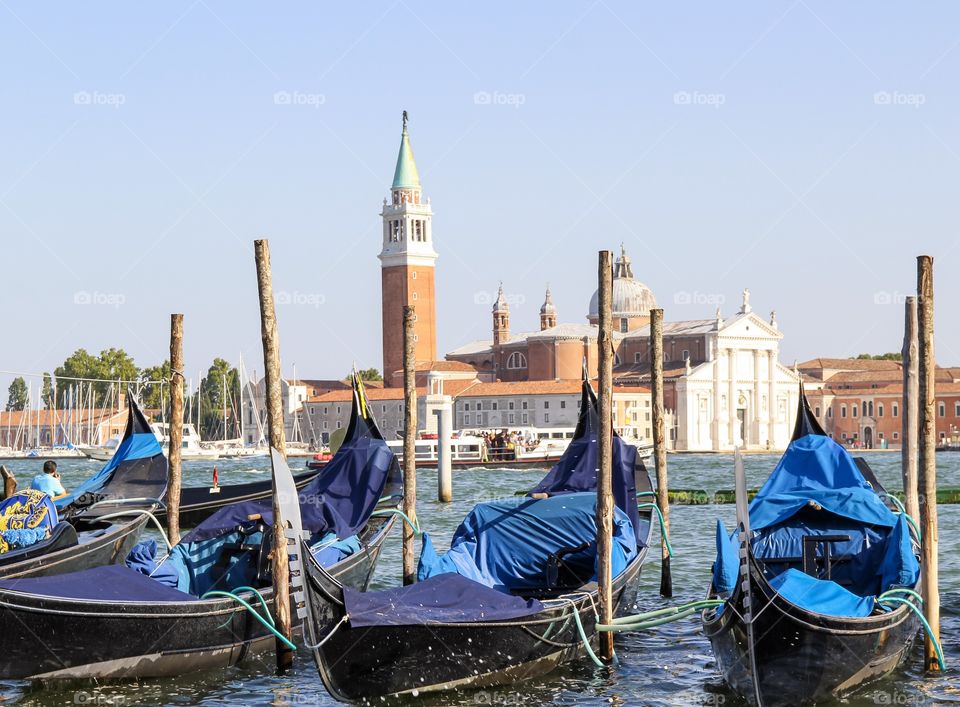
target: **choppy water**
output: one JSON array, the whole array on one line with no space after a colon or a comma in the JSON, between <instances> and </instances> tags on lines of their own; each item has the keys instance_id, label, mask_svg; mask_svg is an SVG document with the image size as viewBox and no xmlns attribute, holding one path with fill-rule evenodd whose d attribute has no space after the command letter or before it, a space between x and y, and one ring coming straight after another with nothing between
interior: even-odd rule
<instances>
[{"instance_id":1,"label":"choppy water","mask_svg":"<svg viewBox=\"0 0 960 707\"><path fill-rule=\"evenodd\" d=\"M723 686L707 640L702 636L697 619L691 618L649 632L618 636L619 666L597 670L586 660L541 679L496 690L450 694L411 702L439 705L562 705L585 704L644 705L735 705L740 701ZM313 705L335 704L324 690L308 656L301 651L294 672L282 678L272 675L273 656L253 660L235 668L133 684L38 689L24 683L0 681L0 703L29 705L240 704ZM960 619L960 559L956 550L960 534L960 505L940 508L941 544L942 632L949 670L946 677L926 681L918 670L923 648L918 640L908 666L888 680L842 703L852 705L912 705L960 702L960 683L954 671L960 666ZM647 610L703 597L713 556L713 525L717 516L733 527L733 506L684 506L671 509L674 599L669 603L659 597L659 563L655 558L645 565L638 594L639 610ZM455 501L451 505L436 502L436 472L420 471L418 487L420 521L442 548L464 515L478 502L506 496L535 483L544 471L456 470L454 478ZM714 490L732 487L732 457L707 455L673 455L668 458L671 486ZM267 458L218 462L221 484L245 482L270 472ZM375 577L375 589L397 585L400 574L399 533L387 543ZM891 489L899 487L899 454L875 453L867 455L881 482ZM940 485L960 487L960 454L938 456ZM776 463L776 455L748 456L745 461L750 484L760 484ZM94 462L63 461L60 465L68 489L100 466ZM213 462L187 463L184 474L188 485L208 484ZM40 469L37 461L7 462L24 484ZM17 650L0 637L0 651Z\"/></svg>"}]
</instances>

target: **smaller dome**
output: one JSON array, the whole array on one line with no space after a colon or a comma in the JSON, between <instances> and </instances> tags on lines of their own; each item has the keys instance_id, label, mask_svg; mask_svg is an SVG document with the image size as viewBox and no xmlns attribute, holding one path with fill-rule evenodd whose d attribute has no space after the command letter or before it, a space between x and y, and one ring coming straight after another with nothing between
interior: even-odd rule
<instances>
[{"instance_id":1,"label":"smaller dome","mask_svg":"<svg viewBox=\"0 0 960 707\"><path fill-rule=\"evenodd\" d=\"M616 261L612 286L612 314L614 318L647 317L651 309L657 308L656 300L650 288L633 278L631 262L623 249L620 258ZM591 299L587 318L594 322L599 316L599 292L597 289Z\"/></svg>"},{"instance_id":2,"label":"smaller dome","mask_svg":"<svg viewBox=\"0 0 960 707\"><path fill-rule=\"evenodd\" d=\"M509 306L503 290L502 282L499 287L497 299L495 301L492 310L494 313L499 312L505 312L509 311Z\"/></svg>"},{"instance_id":3,"label":"smaller dome","mask_svg":"<svg viewBox=\"0 0 960 707\"><path fill-rule=\"evenodd\" d=\"M545 300L540 310L540 315L552 314L556 314L556 308L552 300L552 294L550 289L548 286L545 296Z\"/></svg>"}]
</instances>

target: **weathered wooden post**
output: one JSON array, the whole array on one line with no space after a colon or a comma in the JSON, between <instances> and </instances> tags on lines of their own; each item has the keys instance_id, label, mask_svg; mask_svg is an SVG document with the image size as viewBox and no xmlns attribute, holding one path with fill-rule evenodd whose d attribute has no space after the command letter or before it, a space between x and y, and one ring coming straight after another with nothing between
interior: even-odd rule
<instances>
[{"instance_id":1,"label":"weathered wooden post","mask_svg":"<svg viewBox=\"0 0 960 707\"><path fill-rule=\"evenodd\" d=\"M415 444L417 428L417 410L415 340L414 326L415 308L407 305L403 309L404 342L403 365L404 397L404 441L403 450L404 488L404 512L412 522L416 523L416 459ZM416 582L415 550L414 545L415 539L414 530L405 523L402 538L403 582L405 586Z\"/></svg>"},{"instance_id":2,"label":"weathered wooden post","mask_svg":"<svg viewBox=\"0 0 960 707\"><path fill-rule=\"evenodd\" d=\"M0 465L0 479L2 479L3 485L0 491L0 501L7 499L16 492L17 484L14 474L4 465Z\"/></svg>"},{"instance_id":3,"label":"weathered wooden post","mask_svg":"<svg viewBox=\"0 0 960 707\"><path fill-rule=\"evenodd\" d=\"M609 626L613 623L614 611L612 592L612 540L614 509L612 482L612 386L614 354L612 336L612 253L607 250L599 251L598 281L598 317L599 321L598 342L598 403L599 411L597 497L596 512L600 622ZM600 632L600 653L603 660L610 661L614 659L613 633L609 632Z\"/></svg>"},{"instance_id":4,"label":"weathered wooden post","mask_svg":"<svg viewBox=\"0 0 960 707\"><path fill-rule=\"evenodd\" d=\"M170 356L171 372L169 391L171 414L168 429L168 475L167 504L168 536L171 543L176 544L180 539L180 522L179 518L182 478L183 397L183 314L171 314Z\"/></svg>"},{"instance_id":5,"label":"weathered wooden post","mask_svg":"<svg viewBox=\"0 0 960 707\"><path fill-rule=\"evenodd\" d=\"M922 584L925 616L932 630L932 636L927 634L925 644L925 667L928 672L939 672L939 666L934 641L940 641L940 601L938 581L938 533L936 448L937 440L936 419L934 333L933 258L929 256L918 256L918 328L920 420L919 459L920 489L923 496L921 509L922 525Z\"/></svg>"},{"instance_id":6,"label":"weathered wooden post","mask_svg":"<svg viewBox=\"0 0 960 707\"><path fill-rule=\"evenodd\" d=\"M905 498L905 506L907 513L919 523L920 517L918 482L918 409L919 404L918 357L918 321L917 298L913 296L905 298L905 323L902 353L903 380L901 446L902 475Z\"/></svg>"},{"instance_id":7,"label":"weathered wooden post","mask_svg":"<svg viewBox=\"0 0 960 707\"><path fill-rule=\"evenodd\" d=\"M672 585L671 560L668 547L669 523L668 477L665 440L663 365L663 310L658 308L650 310L651 391L654 455L657 484L657 502L663 518L661 533L661 579L660 592L663 597L669 598L673 596Z\"/></svg>"},{"instance_id":8,"label":"weathered wooden post","mask_svg":"<svg viewBox=\"0 0 960 707\"><path fill-rule=\"evenodd\" d=\"M269 245L267 240L256 240L254 244L261 317L261 331L265 370L266 402L270 445L286 459L286 447L278 334L272 280ZM277 629L288 639L292 640L292 623L289 590L289 568L287 538L283 528L278 496L274 482L273 515L272 572ZM277 670L281 675L293 665L294 652L286 645L277 639L276 646Z\"/></svg>"},{"instance_id":9,"label":"weathered wooden post","mask_svg":"<svg viewBox=\"0 0 960 707\"><path fill-rule=\"evenodd\" d=\"M445 401L436 412L438 425L438 500L443 503L450 503L453 499L452 474L452 454L451 450L452 434L452 406Z\"/></svg>"}]
</instances>

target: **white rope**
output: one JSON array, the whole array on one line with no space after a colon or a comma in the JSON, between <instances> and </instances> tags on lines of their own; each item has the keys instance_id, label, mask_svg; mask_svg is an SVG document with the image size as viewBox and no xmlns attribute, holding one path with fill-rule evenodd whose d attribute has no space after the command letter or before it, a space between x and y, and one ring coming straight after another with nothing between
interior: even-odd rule
<instances>
[{"instance_id":1,"label":"white rope","mask_svg":"<svg viewBox=\"0 0 960 707\"><path fill-rule=\"evenodd\" d=\"M318 643L314 645L304 642L303 645L310 650L316 650L323 646L326 642L330 640L340 627L349 620L349 614L345 614L338 623L337 623L327 636Z\"/></svg>"},{"instance_id":2,"label":"white rope","mask_svg":"<svg viewBox=\"0 0 960 707\"><path fill-rule=\"evenodd\" d=\"M94 516L89 520L107 520L115 518L133 515L140 516L146 516L153 522L163 539L168 551L172 550L173 546L170 542L162 526L159 521L151 512L140 509L133 509L125 511L121 511L105 515Z\"/></svg>"}]
</instances>

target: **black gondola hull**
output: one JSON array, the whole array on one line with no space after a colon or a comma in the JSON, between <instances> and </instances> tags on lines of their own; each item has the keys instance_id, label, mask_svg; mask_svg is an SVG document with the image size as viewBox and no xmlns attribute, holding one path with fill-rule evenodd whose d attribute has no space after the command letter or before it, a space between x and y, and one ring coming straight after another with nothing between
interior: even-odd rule
<instances>
[{"instance_id":1,"label":"black gondola hull","mask_svg":"<svg viewBox=\"0 0 960 707\"><path fill-rule=\"evenodd\" d=\"M144 515L133 520L110 525L103 534L69 547L15 563L0 566L0 579L12 579L22 577L36 577L70 573L105 565L122 563L137 542L141 532L148 520Z\"/></svg>"},{"instance_id":2,"label":"black gondola hull","mask_svg":"<svg viewBox=\"0 0 960 707\"><path fill-rule=\"evenodd\" d=\"M276 639L245 609L230 599L148 603L71 600L0 590L0 634L18 648L5 654L0 664L0 678L47 680L74 679L126 679L176 676L187 672L231 666L255 653L272 650ZM369 585L383 543L396 521L392 517L371 522L368 541L360 551L342 560L329 570L344 584L362 590ZM274 606L272 589L261 591L272 615Z\"/></svg>"},{"instance_id":3,"label":"black gondola hull","mask_svg":"<svg viewBox=\"0 0 960 707\"><path fill-rule=\"evenodd\" d=\"M741 619L745 612L742 593L736 592L719 616L707 611L703 617L704 631L712 645L719 669L730 687L750 701L768 707L780 705L800 705L841 697L866 684L887 675L906 659L920 625L917 619L905 606L884 614L859 619L830 617L806 611L780 598L760 574L760 569L753 563L751 577L755 617L753 627L756 676L753 671L746 625Z\"/></svg>"},{"instance_id":4,"label":"black gondola hull","mask_svg":"<svg viewBox=\"0 0 960 707\"><path fill-rule=\"evenodd\" d=\"M593 637L593 649L597 647L594 606L598 605L596 587L587 588L570 603L547 602L544 611L517 621L351 628L343 620L342 591L307 562L308 594L315 626L314 635L319 639L330 638L314 652L321 678L332 696L343 701L364 701L387 695L418 694L454 689L471 689L501 685L545 675L560 665L584 657L585 649L570 608L575 606L587 636ZM642 551L615 581L613 588L614 601L619 605L628 590L638 579L646 550Z\"/></svg>"}]
</instances>

